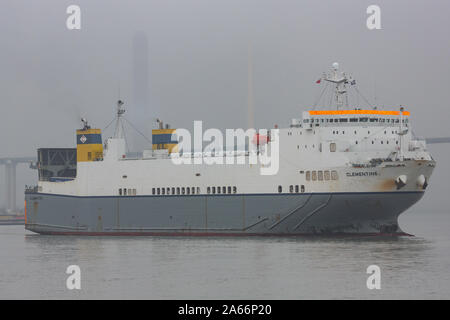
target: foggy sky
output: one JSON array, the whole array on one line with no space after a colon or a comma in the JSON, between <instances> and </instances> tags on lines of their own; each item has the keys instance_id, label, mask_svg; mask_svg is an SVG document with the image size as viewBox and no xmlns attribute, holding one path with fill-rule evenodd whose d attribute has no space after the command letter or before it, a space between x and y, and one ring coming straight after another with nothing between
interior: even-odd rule
<instances>
[{"instance_id":1,"label":"foggy sky","mask_svg":"<svg viewBox=\"0 0 450 320\"><path fill-rule=\"evenodd\" d=\"M387 108L402 105L412 113L414 134L424 137L450 136L449 118L450 114L450 2L446 0L422 1L385 1L213 0L145 1L93 0L1 0L0 5L0 91L2 114L0 118L0 157L35 155L37 147L75 147L75 129L80 126L80 117L87 117L94 127L104 128L114 117L115 102L119 95L124 100L128 119L134 121L143 132L149 133L157 117L176 127L191 128L194 120L204 120L204 127L229 128L245 127L247 123L247 79L248 47L252 43L253 61L253 93L256 127L287 126L291 120L312 106L322 88L314 82L337 60L343 69L357 79L359 89L371 102ZM438 164L425 199L416 206L419 210L437 210L450 207L447 191L450 177L449 163L449 145L434 145L429 147ZM139 34L147 37L148 60L143 72L136 73L134 45L133 40ZM66 7L74 3L81 7L81 31L66 29ZM372 4L380 5L382 30L368 30L366 26L366 8ZM23 184L35 182L37 173L22 166L18 169L18 204L22 203ZM148 84L145 97L137 97L137 85L136 74ZM138 138L134 138L135 146L145 144ZM104 137L113 133L109 130Z\"/></svg>"}]
</instances>

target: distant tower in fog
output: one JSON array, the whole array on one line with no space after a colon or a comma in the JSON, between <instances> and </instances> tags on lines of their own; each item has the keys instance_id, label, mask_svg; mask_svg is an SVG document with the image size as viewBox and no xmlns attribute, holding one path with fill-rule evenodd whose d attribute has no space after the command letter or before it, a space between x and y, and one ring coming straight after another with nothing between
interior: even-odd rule
<instances>
[{"instance_id":1,"label":"distant tower in fog","mask_svg":"<svg viewBox=\"0 0 450 320\"><path fill-rule=\"evenodd\" d=\"M151 113L149 101L149 55L148 38L146 33L142 31L139 31L134 34L132 46L133 48L132 58L133 78L133 97L128 105L129 107L128 118L142 130L147 136L150 131L150 125ZM134 148L139 148L144 146L144 142L139 139L133 139L133 144Z\"/></svg>"},{"instance_id":2,"label":"distant tower in fog","mask_svg":"<svg viewBox=\"0 0 450 320\"><path fill-rule=\"evenodd\" d=\"M252 45L253 44L249 43L248 48L248 93L247 97L248 117L248 128L255 128L254 113L254 109L253 88L253 62L252 49Z\"/></svg>"}]
</instances>

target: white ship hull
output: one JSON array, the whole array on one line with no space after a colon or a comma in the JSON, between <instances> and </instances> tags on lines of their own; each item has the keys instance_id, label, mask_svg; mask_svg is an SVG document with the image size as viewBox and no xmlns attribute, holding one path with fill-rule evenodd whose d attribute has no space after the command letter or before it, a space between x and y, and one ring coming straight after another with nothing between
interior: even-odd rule
<instances>
[{"instance_id":1,"label":"white ship hull","mask_svg":"<svg viewBox=\"0 0 450 320\"><path fill-rule=\"evenodd\" d=\"M248 143L254 149L246 152L231 148L224 152L223 147L238 138L239 132L227 132L227 144L218 143L212 148L213 154L205 153L202 144L195 137L216 143L224 136L217 130L209 133L195 132L198 123L194 123L194 150L203 149L198 153L182 148L192 137L185 130L165 128L159 121L159 129L153 130L152 150L145 150L141 158L131 159L126 156L125 141L121 134L122 101L118 101L116 136L107 140L103 149L100 129L91 129L84 119L84 129L77 130L77 153L76 176L69 179L41 179L37 187L26 191L27 229L38 233L59 234L123 235L128 234L185 235L280 235L317 234L404 234L398 225L398 216L421 198L430 181L435 162L426 149L426 142L415 139L411 132L410 113L402 107L398 110L360 109L343 109L347 85L355 85L355 80L339 73L337 64L333 64L333 74L322 79L335 85L337 110L312 110L304 112L301 119L293 119L289 128L271 130L270 135L247 133ZM48 171L41 170L40 177L48 177ZM176 156L187 161L175 162ZM241 133L241 144L245 139Z\"/></svg>"},{"instance_id":2,"label":"white ship hull","mask_svg":"<svg viewBox=\"0 0 450 320\"><path fill-rule=\"evenodd\" d=\"M243 235L335 235L340 234L389 235L400 235L405 234L398 225L398 216L421 198L424 192L414 178L423 175L429 176L434 168L434 161L405 161L401 163L388 163L381 167L344 169L339 171L340 180L336 181L311 181L306 184L306 189L317 189L313 192L290 192L287 187L284 192L243 193L206 195L202 194L176 195L84 196L30 192L26 194L27 212L26 228L31 231L44 234L117 235L150 235L187 236L214 235L218 236ZM409 182L398 191L395 182L395 177L401 173L410 177Z\"/></svg>"}]
</instances>

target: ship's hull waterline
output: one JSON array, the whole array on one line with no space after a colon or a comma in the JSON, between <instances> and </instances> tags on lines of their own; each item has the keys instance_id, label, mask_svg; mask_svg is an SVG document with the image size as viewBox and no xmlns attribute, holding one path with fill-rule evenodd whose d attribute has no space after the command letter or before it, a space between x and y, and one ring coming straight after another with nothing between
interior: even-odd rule
<instances>
[{"instance_id":1,"label":"ship's hull waterline","mask_svg":"<svg viewBox=\"0 0 450 320\"><path fill-rule=\"evenodd\" d=\"M259 236L328 235L407 235L398 226L398 216L423 197L424 191L394 191L388 192L316 193L286 194L187 195L181 196L78 197L37 193L26 194L26 229L41 234L63 235L124 236L144 235L165 236Z\"/></svg>"}]
</instances>

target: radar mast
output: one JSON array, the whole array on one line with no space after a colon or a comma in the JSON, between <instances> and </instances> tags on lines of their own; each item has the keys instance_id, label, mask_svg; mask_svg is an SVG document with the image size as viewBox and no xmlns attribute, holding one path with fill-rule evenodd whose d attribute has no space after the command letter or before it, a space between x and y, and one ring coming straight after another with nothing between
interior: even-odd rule
<instances>
[{"instance_id":1,"label":"radar mast","mask_svg":"<svg viewBox=\"0 0 450 320\"><path fill-rule=\"evenodd\" d=\"M122 107L124 103L122 100L118 100L117 103L116 123L116 125L114 135L115 138L123 138L124 136L124 132L122 120L121 118L124 113L125 113L125 109Z\"/></svg>"},{"instance_id":2,"label":"radar mast","mask_svg":"<svg viewBox=\"0 0 450 320\"><path fill-rule=\"evenodd\" d=\"M334 93L336 105L337 110L341 110L344 104L348 107L348 98L346 85L349 81L354 82L351 77L347 77L347 75L343 72L339 72L339 64L336 62L332 64L332 74L323 74L323 80L331 83L335 85L335 89Z\"/></svg>"}]
</instances>

